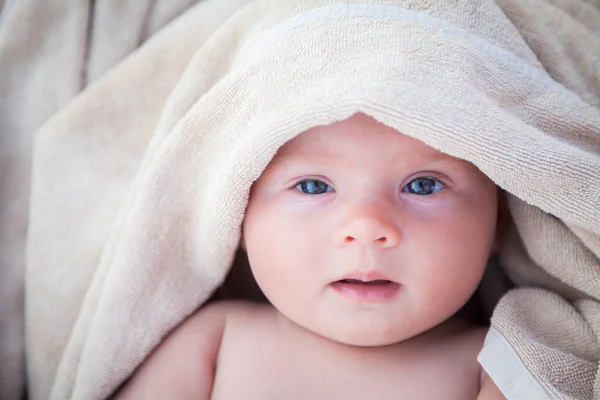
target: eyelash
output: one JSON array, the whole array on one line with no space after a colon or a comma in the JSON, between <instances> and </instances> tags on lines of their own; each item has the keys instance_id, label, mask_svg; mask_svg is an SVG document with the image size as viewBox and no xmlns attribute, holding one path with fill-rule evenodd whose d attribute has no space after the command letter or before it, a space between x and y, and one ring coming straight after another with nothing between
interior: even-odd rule
<instances>
[{"instance_id":1,"label":"eyelash","mask_svg":"<svg viewBox=\"0 0 600 400\"><path fill-rule=\"evenodd\" d=\"M432 179L442 184L443 186L448 187L445 178L440 177L434 174L430 174L428 175L419 175L412 177L411 178L407 180L407 184L411 182L416 179Z\"/></svg>"},{"instance_id":2,"label":"eyelash","mask_svg":"<svg viewBox=\"0 0 600 400\"><path fill-rule=\"evenodd\" d=\"M308 177L300 180L293 184L289 189L293 190L300 185L304 183L312 182L316 181L325 183L329 187L333 188L333 186L326 182L323 178L315 177ZM302 194L309 195L304 193L300 192Z\"/></svg>"}]
</instances>

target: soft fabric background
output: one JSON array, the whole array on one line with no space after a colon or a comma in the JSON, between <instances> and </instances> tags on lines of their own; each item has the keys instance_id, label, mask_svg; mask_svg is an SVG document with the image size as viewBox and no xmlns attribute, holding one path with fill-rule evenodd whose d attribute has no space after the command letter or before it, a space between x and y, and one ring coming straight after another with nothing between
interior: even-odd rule
<instances>
[{"instance_id":1,"label":"soft fabric background","mask_svg":"<svg viewBox=\"0 0 600 400\"><path fill-rule=\"evenodd\" d=\"M132 53L163 27L195 4L198 0L145 0L130 2L107 0L98 1L28 0L2 0L0 6L0 346L0 399L18 399L24 386L24 306L25 240L27 228L30 178L31 172L31 147L35 131L54 114L66 105L80 92ZM161 104L193 52L221 21L220 16L225 17L238 7L237 2L225 2L221 5L213 1L199 12L206 16L196 37L190 37L180 43L180 49L173 49L168 72L145 93L157 99L144 100ZM136 66L140 80L151 77L152 72L141 66ZM100 252L96 247L91 257ZM146 131L146 141L152 134Z\"/></svg>"},{"instance_id":2,"label":"soft fabric background","mask_svg":"<svg viewBox=\"0 0 600 400\"><path fill-rule=\"evenodd\" d=\"M599 349L600 323L600 184L597 172L600 167L600 4L596 1L556 0L487 1L458 3L451 1L368 1L381 6L319 8L330 1L205 0L194 6L191 1L85 2L14 0L0 2L0 267L0 392L5 399L18 399L24 384L24 360L27 355L28 385L32 399L105 399L127 378L164 335L202 303L222 281L234 257L248 189L280 144L313 125L333 122L360 111L448 153L472 161L511 194L509 204L514 222L499 261L517 288L504 297L494 313L492 330L480 359L508 398L600 399Z\"/></svg>"}]
</instances>

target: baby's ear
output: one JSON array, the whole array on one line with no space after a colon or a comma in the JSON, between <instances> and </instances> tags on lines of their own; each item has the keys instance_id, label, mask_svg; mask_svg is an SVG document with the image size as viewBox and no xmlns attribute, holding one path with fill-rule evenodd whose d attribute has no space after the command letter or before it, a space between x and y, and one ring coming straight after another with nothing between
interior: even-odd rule
<instances>
[{"instance_id":1,"label":"baby's ear","mask_svg":"<svg viewBox=\"0 0 600 400\"><path fill-rule=\"evenodd\" d=\"M511 219L507 201L506 193L499 187L497 187L498 204L497 217L496 230L492 253L496 253L501 247L504 242L510 226Z\"/></svg>"}]
</instances>

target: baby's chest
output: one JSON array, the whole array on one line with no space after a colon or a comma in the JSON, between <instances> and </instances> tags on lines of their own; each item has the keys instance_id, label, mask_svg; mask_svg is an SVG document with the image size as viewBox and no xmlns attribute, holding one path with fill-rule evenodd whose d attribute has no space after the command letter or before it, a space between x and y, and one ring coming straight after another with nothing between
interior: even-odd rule
<instances>
[{"instance_id":1,"label":"baby's chest","mask_svg":"<svg viewBox=\"0 0 600 400\"><path fill-rule=\"evenodd\" d=\"M345 357L338 354L332 356L309 346L294 346L286 343L255 343L251 346L236 345L223 348L217 367L212 400L242 399L354 399L408 399L412 400L427 399L475 399L478 389L478 377L473 367L444 354L431 352L403 357L399 354L386 354L379 357L352 355Z\"/></svg>"}]
</instances>

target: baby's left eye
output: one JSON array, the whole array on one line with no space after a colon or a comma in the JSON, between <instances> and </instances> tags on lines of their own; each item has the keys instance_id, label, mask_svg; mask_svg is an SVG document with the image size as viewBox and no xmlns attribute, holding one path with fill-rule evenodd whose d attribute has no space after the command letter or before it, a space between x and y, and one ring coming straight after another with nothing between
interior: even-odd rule
<instances>
[{"instance_id":1,"label":"baby's left eye","mask_svg":"<svg viewBox=\"0 0 600 400\"><path fill-rule=\"evenodd\" d=\"M401 191L419 195L427 195L435 193L441 190L445 187L442 183L432 178L428 177L422 177L411 180Z\"/></svg>"},{"instance_id":2,"label":"baby's left eye","mask_svg":"<svg viewBox=\"0 0 600 400\"><path fill-rule=\"evenodd\" d=\"M316 179L306 179L299 182L295 185L295 189L305 194L312 195L316 195L334 191L332 187L324 182Z\"/></svg>"}]
</instances>

